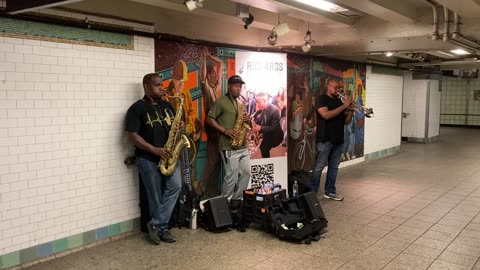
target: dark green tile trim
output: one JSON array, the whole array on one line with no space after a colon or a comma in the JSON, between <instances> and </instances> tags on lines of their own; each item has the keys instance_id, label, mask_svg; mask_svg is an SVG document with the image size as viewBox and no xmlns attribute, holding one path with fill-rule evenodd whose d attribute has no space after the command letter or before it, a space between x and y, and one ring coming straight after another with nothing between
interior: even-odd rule
<instances>
[{"instance_id":1,"label":"dark green tile trim","mask_svg":"<svg viewBox=\"0 0 480 270\"><path fill-rule=\"evenodd\" d=\"M68 249L68 240L67 238L63 238L54 241L54 253L62 252L63 251L67 249Z\"/></svg>"},{"instance_id":2,"label":"dark green tile trim","mask_svg":"<svg viewBox=\"0 0 480 270\"><path fill-rule=\"evenodd\" d=\"M438 136L436 136L428 138L424 138L408 137L407 140L408 142L421 143L431 143L438 142L440 138L439 134Z\"/></svg>"},{"instance_id":3,"label":"dark green tile trim","mask_svg":"<svg viewBox=\"0 0 480 270\"><path fill-rule=\"evenodd\" d=\"M365 160L371 160L380 158L386 156L394 154L399 152L400 150L400 146L395 146L395 147L384 149L376 152L370 153L365 155Z\"/></svg>"},{"instance_id":4,"label":"dark green tile trim","mask_svg":"<svg viewBox=\"0 0 480 270\"><path fill-rule=\"evenodd\" d=\"M0 269L4 269L28 263L47 256L84 245L90 244L97 241L97 231L100 229L105 229L106 234L108 228L108 237L114 236L128 232L140 230L140 218L136 218L131 220L130 220L86 232L68 237L45 243L39 245L0 256ZM107 238L104 237L100 239Z\"/></svg>"},{"instance_id":5,"label":"dark green tile trim","mask_svg":"<svg viewBox=\"0 0 480 270\"><path fill-rule=\"evenodd\" d=\"M96 231L94 230L90 231L88 231L83 233L83 243L85 244L89 244L94 242L95 240L96 242Z\"/></svg>"},{"instance_id":6,"label":"dark green tile trim","mask_svg":"<svg viewBox=\"0 0 480 270\"><path fill-rule=\"evenodd\" d=\"M83 233L75 235L74 235L67 238L68 242L68 249L74 248L79 246L83 245Z\"/></svg>"},{"instance_id":7,"label":"dark green tile trim","mask_svg":"<svg viewBox=\"0 0 480 270\"><path fill-rule=\"evenodd\" d=\"M20 263L25 263L33 260L37 258L37 247L35 246L36 247L31 247L20 251Z\"/></svg>"},{"instance_id":8,"label":"dark green tile trim","mask_svg":"<svg viewBox=\"0 0 480 270\"><path fill-rule=\"evenodd\" d=\"M141 229L141 225L140 218L136 218L134 219L133 220L133 230L139 230Z\"/></svg>"},{"instance_id":9,"label":"dark green tile trim","mask_svg":"<svg viewBox=\"0 0 480 270\"><path fill-rule=\"evenodd\" d=\"M128 232L133 230L133 220L130 220L122 222L120 224L120 233L123 233Z\"/></svg>"},{"instance_id":10,"label":"dark green tile trim","mask_svg":"<svg viewBox=\"0 0 480 270\"><path fill-rule=\"evenodd\" d=\"M3 269L7 268L20 264L20 251L16 251L11 253L6 254L1 257L2 265Z\"/></svg>"},{"instance_id":11,"label":"dark green tile trim","mask_svg":"<svg viewBox=\"0 0 480 270\"><path fill-rule=\"evenodd\" d=\"M6 36L19 37L29 39L45 40L50 41L89 45L105 47L128 49L133 49L133 36L128 34L110 32L97 30L85 29L70 26L66 26L50 23L26 21L27 20L16 19L0 16L0 36Z\"/></svg>"},{"instance_id":12,"label":"dark green tile trim","mask_svg":"<svg viewBox=\"0 0 480 270\"><path fill-rule=\"evenodd\" d=\"M120 227L120 223L116 223L118 224L115 224L108 226L108 235L109 237L114 236L120 234L121 230Z\"/></svg>"}]
</instances>

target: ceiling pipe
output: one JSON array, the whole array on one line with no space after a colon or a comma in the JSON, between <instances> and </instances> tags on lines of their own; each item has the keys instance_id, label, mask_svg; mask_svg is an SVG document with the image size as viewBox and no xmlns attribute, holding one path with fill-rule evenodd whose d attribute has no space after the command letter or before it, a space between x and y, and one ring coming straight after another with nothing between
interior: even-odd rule
<instances>
[{"instance_id":1,"label":"ceiling pipe","mask_svg":"<svg viewBox=\"0 0 480 270\"><path fill-rule=\"evenodd\" d=\"M402 67L419 66L437 66L452 65L456 65L475 64L480 64L480 60L464 60L460 61L449 61L435 62L415 63L403 63L398 66Z\"/></svg>"},{"instance_id":2,"label":"ceiling pipe","mask_svg":"<svg viewBox=\"0 0 480 270\"><path fill-rule=\"evenodd\" d=\"M449 11L447 7L443 7L444 11L444 26L443 41L448 41L449 39L449 22L450 24L449 17Z\"/></svg>"},{"instance_id":3,"label":"ceiling pipe","mask_svg":"<svg viewBox=\"0 0 480 270\"><path fill-rule=\"evenodd\" d=\"M459 30L459 26L460 22L459 20L459 16L455 11L454 13L454 23L453 28L454 26L453 34L452 32L451 38L459 41L463 43L466 43L472 46L477 48L480 47L480 43L476 40L469 38L466 37L461 34Z\"/></svg>"},{"instance_id":4,"label":"ceiling pipe","mask_svg":"<svg viewBox=\"0 0 480 270\"><path fill-rule=\"evenodd\" d=\"M447 42L451 43L451 44L465 48L472 51L476 53L478 53L479 49L476 47L474 47L463 42L456 40L452 39L448 39Z\"/></svg>"},{"instance_id":5,"label":"ceiling pipe","mask_svg":"<svg viewBox=\"0 0 480 270\"><path fill-rule=\"evenodd\" d=\"M438 21L437 6L429 0L426 0L427 3L432 7L433 15L433 33L431 39L434 40L438 40L439 38L439 33L438 29L439 29Z\"/></svg>"}]
</instances>

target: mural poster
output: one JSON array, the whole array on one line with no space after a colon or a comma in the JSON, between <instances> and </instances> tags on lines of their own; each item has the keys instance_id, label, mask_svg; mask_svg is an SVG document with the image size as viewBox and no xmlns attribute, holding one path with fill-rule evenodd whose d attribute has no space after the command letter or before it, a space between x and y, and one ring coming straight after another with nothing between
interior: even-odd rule
<instances>
[{"instance_id":1,"label":"mural poster","mask_svg":"<svg viewBox=\"0 0 480 270\"><path fill-rule=\"evenodd\" d=\"M316 114L314 106L316 99L321 95L326 93L327 79L335 79L339 81L342 86L340 90L346 95L351 96L354 101L361 106L365 106L365 78L366 66L356 64L332 61L319 60L305 56L288 54L288 79L289 77L288 90L289 107L288 114L288 143L289 171L300 169L302 170L311 171L314 165L316 152ZM342 155L342 161L345 161L363 157L364 153L364 123L365 119L361 111L356 111L350 124L345 126L344 135L344 149Z\"/></svg>"}]
</instances>

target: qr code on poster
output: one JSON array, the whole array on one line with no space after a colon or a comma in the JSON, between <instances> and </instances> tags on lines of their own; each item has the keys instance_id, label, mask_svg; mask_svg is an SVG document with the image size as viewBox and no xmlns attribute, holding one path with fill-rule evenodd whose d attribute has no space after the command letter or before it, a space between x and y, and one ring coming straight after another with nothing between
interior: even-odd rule
<instances>
[{"instance_id":1,"label":"qr code on poster","mask_svg":"<svg viewBox=\"0 0 480 270\"><path fill-rule=\"evenodd\" d=\"M260 165L255 165L251 166L251 171L252 187L260 186L265 183L273 183L274 181L274 164L264 164Z\"/></svg>"}]
</instances>

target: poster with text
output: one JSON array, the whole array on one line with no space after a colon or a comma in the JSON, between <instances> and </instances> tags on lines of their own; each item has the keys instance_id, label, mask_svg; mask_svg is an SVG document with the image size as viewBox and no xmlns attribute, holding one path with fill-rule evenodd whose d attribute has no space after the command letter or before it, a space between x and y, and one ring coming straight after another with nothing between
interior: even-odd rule
<instances>
[{"instance_id":1,"label":"poster with text","mask_svg":"<svg viewBox=\"0 0 480 270\"><path fill-rule=\"evenodd\" d=\"M287 133L287 63L286 54L280 53L269 53L259 52L237 51L235 57L235 70L236 74L241 76L245 83L242 90L242 95L246 100L247 114L251 117L253 126L247 137L247 143L251 157L252 171L251 186L268 182L280 183L285 189L287 186L287 149L286 145Z\"/></svg>"}]
</instances>

